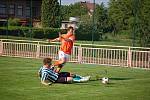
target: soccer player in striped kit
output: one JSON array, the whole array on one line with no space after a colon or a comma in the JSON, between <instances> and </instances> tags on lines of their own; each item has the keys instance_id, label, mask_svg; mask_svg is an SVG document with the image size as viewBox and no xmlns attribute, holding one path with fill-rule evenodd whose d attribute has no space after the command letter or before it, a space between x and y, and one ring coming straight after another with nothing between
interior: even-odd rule
<instances>
[{"instance_id":1,"label":"soccer player in striped kit","mask_svg":"<svg viewBox=\"0 0 150 100\"><path fill-rule=\"evenodd\" d=\"M41 80L41 83L45 85L51 85L53 83L65 83L80 82L85 82L89 81L90 77L90 76L83 77L79 75L75 75L71 74L68 72L63 72L59 73L55 72L54 67L52 65L52 59L50 58L44 58L43 61L43 65L40 69L38 73L39 76Z\"/></svg>"}]
</instances>

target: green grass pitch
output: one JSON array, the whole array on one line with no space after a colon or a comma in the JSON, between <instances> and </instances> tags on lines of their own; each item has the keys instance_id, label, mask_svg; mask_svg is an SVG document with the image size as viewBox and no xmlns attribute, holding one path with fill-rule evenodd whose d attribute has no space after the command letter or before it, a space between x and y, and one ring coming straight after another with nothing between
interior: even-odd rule
<instances>
[{"instance_id":1,"label":"green grass pitch","mask_svg":"<svg viewBox=\"0 0 150 100\"><path fill-rule=\"evenodd\" d=\"M54 84L50 86L44 86L40 84L40 81L37 76L37 72L39 68L42 64L42 59L34 59L20 58L4 57L0 57L0 100L150 100L150 70L136 69L125 68L94 65L81 64L71 63L67 63L63 70L73 72L84 76L85 75L91 75L91 79L92 80L87 83L62 84ZM109 77L110 79L110 84L106 85L102 84L99 80L96 80L96 77ZM107 74L106 72L107 69Z\"/></svg>"}]
</instances>

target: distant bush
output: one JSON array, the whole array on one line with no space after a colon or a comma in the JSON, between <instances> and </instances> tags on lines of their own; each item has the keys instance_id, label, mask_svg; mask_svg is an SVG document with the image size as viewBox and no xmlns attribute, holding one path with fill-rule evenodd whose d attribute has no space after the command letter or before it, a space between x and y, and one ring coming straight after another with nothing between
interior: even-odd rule
<instances>
[{"instance_id":1,"label":"distant bush","mask_svg":"<svg viewBox=\"0 0 150 100\"><path fill-rule=\"evenodd\" d=\"M0 35L4 35L17 36L30 37L39 39L46 38L52 39L58 37L58 32L61 30L57 28L44 28L46 29L40 28L32 28L32 30L28 27L13 26L9 26L8 28L8 32L6 27L0 27Z\"/></svg>"},{"instance_id":2,"label":"distant bush","mask_svg":"<svg viewBox=\"0 0 150 100\"><path fill-rule=\"evenodd\" d=\"M40 39L44 38L44 33L42 29L33 29L32 36L33 38L37 38Z\"/></svg>"},{"instance_id":3,"label":"distant bush","mask_svg":"<svg viewBox=\"0 0 150 100\"><path fill-rule=\"evenodd\" d=\"M45 38L47 38L51 39L55 38L59 36L58 33L60 30L61 29L55 28L53 29L44 29Z\"/></svg>"},{"instance_id":4,"label":"distant bush","mask_svg":"<svg viewBox=\"0 0 150 100\"><path fill-rule=\"evenodd\" d=\"M94 30L94 31L93 33L93 29L92 25L87 24L83 25L85 24L81 25L80 26L78 30L76 30L76 39L79 40L92 40L92 38L93 36L93 40L96 41L100 40L100 35L98 31Z\"/></svg>"},{"instance_id":5,"label":"distant bush","mask_svg":"<svg viewBox=\"0 0 150 100\"><path fill-rule=\"evenodd\" d=\"M8 21L8 25L11 26L18 26L19 24L20 19L16 18L9 18Z\"/></svg>"}]
</instances>

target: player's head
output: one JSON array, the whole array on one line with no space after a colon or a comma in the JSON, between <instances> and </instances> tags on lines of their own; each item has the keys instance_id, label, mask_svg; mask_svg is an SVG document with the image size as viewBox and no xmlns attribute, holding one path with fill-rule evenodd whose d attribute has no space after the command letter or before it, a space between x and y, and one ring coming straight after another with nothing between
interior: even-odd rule
<instances>
[{"instance_id":1,"label":"player's head","mask_svg":"<svg viewBox=\"0 0 150 100\"><path fill-rule=\"evenodd\" d=\"M47 66L51 66L52 64L52 59L50 58L44 58L43 60L43 64Z\"/></svg>"},{"instance_id":2,"label":"player's head","mask_svg":"<svg viewBox=\"0 0 150 100\"><path fill-rule=\"evenodd\" d=\"M70 25L67 29L67 32L74 33L74 28L71 26Z\"/></svg>"}]
</instances>

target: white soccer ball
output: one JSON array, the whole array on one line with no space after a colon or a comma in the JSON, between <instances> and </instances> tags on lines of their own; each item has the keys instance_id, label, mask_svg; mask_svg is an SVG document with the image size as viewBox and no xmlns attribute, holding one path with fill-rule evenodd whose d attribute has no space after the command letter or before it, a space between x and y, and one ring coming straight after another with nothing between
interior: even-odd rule
<instances>
[{"instance_id":1,"label":"white soccer ball","mask_svg":"<svg viewBox=\"0 0 150 100\"><path fill-rule=\"evenodd\" d=\"M102 83L104 84L108 84L109 82L109 78L105 77L102 78Z\"/></svg>"}]
</instances>

